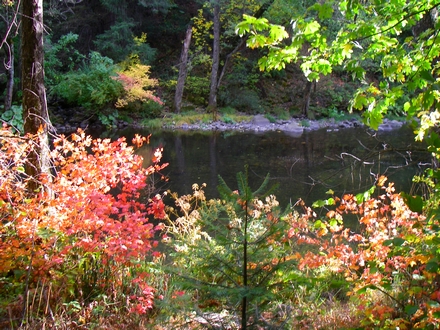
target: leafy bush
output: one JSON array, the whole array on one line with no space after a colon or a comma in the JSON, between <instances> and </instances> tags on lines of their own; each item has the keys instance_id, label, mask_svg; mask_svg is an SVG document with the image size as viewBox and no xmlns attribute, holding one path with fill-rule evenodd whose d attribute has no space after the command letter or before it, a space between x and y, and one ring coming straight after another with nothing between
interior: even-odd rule
<instances>
[{"instance_id":1,"label":"leafy bush","mask_svg":"<svg viewBox=\"0 0 440 330\"><path fill-rule=\"evenodd\" d=\"M315 202L312 209L300 200L285 212L281 212L273 196L260 200L249 189L246 177L242 173L238 174L239 190L231 191L222 180L219 187L221 200L206 200L202 187L195 185L193 195L175 196L177 209L168 210L175 216L166 228L170 235L164 238L171 248L170 255L174 266L165 269L178 275L171 283L184 295L193 296L197 291L196 302L203 315L210 315L202 311L209 310L221 314L225 321L237 324L236 310L241 300L243 310L250 312L254 307L253 315L241 327L254 326L261 321L268 327L272 320L258 318L266 312L276 313L276 308L265 299L302 308L300 317L317 319L316 309L330 300L353 304L350 313L337 327L349 326L386 329L405 328L434 328L440 321L440 289L436 283L440 267L439 256L438 213L438 199L429 200L432 210L428 217L414 211L422 211L422 200L414 197L395 193L393 184L386 185L386 176L378 177L377 186L355 196L348 194L340 198L336 196ZM359 220L359 228L344 227L344 214L356 214ZM182 310L189 312L196 307L187 304ZM301 325L292 318L289 322L294 328Z\"/></svg>"},{"instance_id":2,"label":"leafy bush","mask_svg":"<svg viewBox=\"0 0 440 330\"><path fill-rule=\"evenodd\" d=\"M141 115L145 118L156 118L158 117L162 114L163 106L157 102L150 100L145 102L142 105Z\"/></svg>"},{"instance_id":3,"label":"leafy bush","mask_svg":"<svg viewBox=\"0 0 440 330\"><path fill-rule=\"evenodd\" d=\"M162 113L163 107L162 105L152 100L148 100L144 102L136 101L138 102L132 102L123 108L123 113L128 114L131 118L150 119L161 117Z\"/></svg>"},{"instance_id":4,"label":"leafy bush","mask_svg":"<svg viewBox=\"0 0 440 330\"><path fill-rule=\"evenodd\" d=\"M145 65L140 64L139 60L136 56L120 64L121 69L117 73L117 80L121 82L124 88L124 92L122 96L117 99L116 106L118 108L127 108L133 110L140 108L143 110L148 110L148 107L152 107L150 102L155 102L159 105L163 104L161 100L152 93L151 88L157 87L158 81L149 77L149 73L150 67Z\"/></svg>"},{"instance_id":5,"label":"leafy bush","mask_svg":"<svg viewBox=\"0 0 440 330\"><path fill-rule=\"evenodd\" d=\"M188 101L193 103L197 105L207 105L207 97L209 89L210 83L208 78L206 77L188 76L186 80L185 89L185 96Z\"/></svg>"},{"instance_id":6,"label":"leafy bush","mask_svg":"<svg viewBox=\"0 0 440 330\"><path fill-rule=\"evenodd\" d=\"M302 119L300 122L301 126L304 127L310 127L310 121L307 119Z\"/></svg>"},{"instance_id":7,"label":"leafy bush","mask_svg":"<svg viewBox=\"0 0 440 330\"><path fill-rule=\"evenodd\" d=\"M229 90L219 90L219 101L223 106L227 106L232 107L240 111L251 113L261 113L263 110L260 99L257 92L253 90L247 89L241 89Z\"/></svg>"},{"instance_id":8,"label":"leafy bush","mask_svg":"<svg viewBox=\"0 0 440 330\"><path fill-rule=\"evenodd\" d=\"M142 168L142 158L134 154L134 149L128 146L123 138L113 142L108 139L93 140L80 131L69 139L63 136L55 139L50 161L54 166L54 175L43 174L39 177L40 187L36 192L31 193L26 189L29 178L24 174L24 168L36 137L20 137L3 128L1 133L0 230L2 238L0 242L0 290L1 304L9 307L0 309L0 322L7 318L7 327L18 328L21 324L31 328L41 328L41 321L48 326L62 323L69 328L81 324L89 324L103 315L125 314L124 318L129 319L129 314L144 314L152 309L155 296L146 272L148 262L160 254L154 250L157 244L154 237L157 227L151 223L149 217L163 218L163 202L158 196L149 198L147 180L149 176L163 168L160 164L161 150L155 150L151 165L146 169ZM119 326L125 319L106 320L106 324ZM133 141L139 147L147 140L136 135Z\"/></svg>"},{"instance_id":9,"label":"leafy bush","mask_svg":"<svg viewBox=\"0 0 440 330\"><path fill-rule=\"evenodd\" d=\"M439 247L438 220L433 217L428 218L410 209L401 195L396 193L392 183L385 185L387 178L381 175L377 182L377 188L381 190L374 199L376 185L366 192L355 196L348 194L341 198L334 196L328 199L315 202L313 206L317 208L324 208L326 214L319 218L310 208L304 208L309 222L308 231L313 233L307 243L311 245L299 260L299 267L305 271L325 266L337 273L344 274L345 279L352 284L352 288L348 293L359 306L362 328L399 329L419 328L423 329L434 328L440 320L440 306L439 302L440 288L435 283L440 267L438 256ZM361 230L357 232L344 226L342 214L357 214ZM413 208L422 211L421 199L416 203L412 196L408 196ZM289 237L304 237L302 232L293 227L289 232Z\"/></svg>"},{"instance_id":10,"label":"leafy bush","mask_svg":"<svg viewBox=\"0 0 440 330\"><path fill-rule=\"evenodd\" d=\"M88 110L95 112L99 111L109 106L113 106L118 98L123 94L123 85L116 78L116 67L111 59L101 56L98 52L93 52L89 55L88 62L80 70L67 73L62 81L53 88L52 94L62 99L70 106L81 106Z\"/></svg>"},{"instance_id":11,"label":"leafy bush","mask_svg":"<svg viewBox=\"0 0 440 330\"><path fill-rule=\"evenodd\" d=\"M275 123L276 121L276 119L273 115L269 114L265 114L264 117L269 120L270 123Z\"/></svg>"},{"instance_id":12,"label":"leafy bush","mask_svg":"<svg viewBox=\"0 0 440 330\"><path fill-rule=\"evenodd\" d=\"M227 115L231 115L236 113L236 110L233 108L228 106L226 107L222 107L218 109L218 111L220 114Z\"/></svg>"},{"instance_id":13,"label":"leafy bush","mask_svg":"<svg viewBox=\"0 0 440 330\"><path fill-rule=\"evenodd\" d=\"M98 113L98 119L100 120L101 124L107 127L108 128L114 127L115 126L117 121L119 118L119 112L116 110L111 111L113 112L109 112L107 111Z\"/></svg>"},{"instance_id":14,"label":"leafy bush","mask_svg":"<svg viewBox=\"0 0 440 330\"><path fill-rule=\"evenodd\" d=\"M222 121L227 124L233 124L235 123L234 119L227 114L224 114L222 117Z\"/></svg>"},{"instance_id":15,"label":"leafy bush","mask_svg":"<svg viewBox=\"0 0 440 330\"><path fill-rule=\"evenodd\" d=\"M2 113L0 119L4 122L9 125L13 127L16 132L21 132L21 134L24 130L23 125L24 125L23 121L23 117L22 112L23 114L22 106L12 105L10 109Z\"/></svg>"},{"instance_id":16,"label":"leafy bush","mask_svg":"<svg viewBox=\"0 0 440 330\"><path fill-rule=\"evenodd\" d=\"M340 121L346 118L348 116L344 112L332 107L328 108L314 108L315 113L320 117L331 118L337 120L335 121Z\"/></svg>"},{"instance_id":17,"label":"leafy bush","mask_svg":"<svg viewBox=\"0 0 440 330\"><path fill-rule=\"evenodd\" d=\"M287 120L291 118L289 111L283 108L279 107L275 107L273 111L273 113L278 119L283 120Z\"/></svg>"}]
</instances>

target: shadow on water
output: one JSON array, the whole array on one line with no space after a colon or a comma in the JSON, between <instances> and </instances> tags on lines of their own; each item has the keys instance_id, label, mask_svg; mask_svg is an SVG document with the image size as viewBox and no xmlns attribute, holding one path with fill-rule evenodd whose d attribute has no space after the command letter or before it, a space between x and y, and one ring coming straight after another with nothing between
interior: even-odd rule
<instances>
[{"instance_id":1,"label":"shadow on water","mask_svg":"<svg viewBox=\"0 0 440 330\"><path fill-rule=\"evenodd\" d=\"M129 142L135 133L148 136L152 132L150 143L137 151L144 157L146 166L155 148L160 147L164 148L163 161L170 164L162 173L169 177L169 182L157 184L159 189L167 189L183 194L191 193L193 183L207 183L207 198L217 197L218 175L222 176L231 188L236 187L236 173L243 171L245 163L249 165L250 182L255 188L259 186L266 174L270 173L271 180L279 185L276 195L282 206L302 198L309 204L318 199L326 198L325 192L332 188L338 196L344 193L356 193L364 191L373 185L377 176L384 174L395 184L397 191L411 191L413 175L423 171L430 163L430 159L422 144L414 142L414 135L410 128L403 127L389 132L377 132L364 128L354 128L328 132L326 129L304 133L301 137L291 137L281 132L268 132L263 134L218 132L208 133L159 131L151 132L144 130L127 129L119 131L110 137L126 136Z\"/></svg>"}]
</instances>

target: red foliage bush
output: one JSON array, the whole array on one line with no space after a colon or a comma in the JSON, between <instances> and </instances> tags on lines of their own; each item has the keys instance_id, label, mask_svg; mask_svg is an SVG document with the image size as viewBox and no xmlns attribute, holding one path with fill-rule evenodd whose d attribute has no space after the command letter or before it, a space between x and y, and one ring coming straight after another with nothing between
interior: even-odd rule
<instances>
[{"instance_id":1,"label":"red foliage bush","mask_svg":"<svg viewBox=\"0 0 440 330\"><path fill-rule=\"evenodd\" d=\"M93 139L80 130L69 137L61 136L55 139L51 153L52 173L39 176L40 189L32 193L27 190L27 181L33 179L26 176L24 168L35 137L14 135L9 129L3 128L0 133L0 236L0 276L14 274L11 280L27 284L30 289L38 282L50 282L60 299L85 302L93 297L87 289L98 291L109 296L127 296L128 310L143 312L153 306L154 288L148 287L143 270L136 271L149 256L159 254L155 249L158 243L153 237L157 229L150 221L152 216L159 218L163 217L164 205L159 195L151 199L146 192L149 176L167 166L159 164L161 151L157 151L152 165L147 168L142 168L142 157L135 154L134 148L128 145L123 137L113 142L109 139ZM139 147L149 139L137 136L133 142Z\"/></svg>"}]
</instances>

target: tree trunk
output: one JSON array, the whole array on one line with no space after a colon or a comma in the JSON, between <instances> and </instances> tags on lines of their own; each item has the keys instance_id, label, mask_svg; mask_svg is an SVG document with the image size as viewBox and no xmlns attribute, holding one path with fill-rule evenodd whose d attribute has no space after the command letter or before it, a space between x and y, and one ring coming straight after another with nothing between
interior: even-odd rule
<instances>
[{"instance_id":1,"label":"tree trunk","mask_svg":"<svg viewBox=\"0 0 440 330\"><path fill-rule=\"evenodd\" d=\"M187 75L187 67L189 47L190 45L192 33L192 26L190 25L187 29L183 46L182 53L180 59L179 72L176 89L175 96L174 106L174 110L176 113L180 113L183 94L185 82Z\"/></svg>"},{"instance_id":2,"label":"tree trunk","mask_svg":"<svg viewBox=\"0 0 440 330\"><path fill-rule=\"evenodd\" d=\"M311 81L307 81L304 93L304 102L302 112L304 116L308 118L309 116L309 108L311 95L312 89L312 85L313 83Z\"/></svg>"},{"instance_id":3,"label":"tree trunk","mask_svg":"<svg viewBox=\"0 0 440 330\"><path fill-rule=\"evenodd\" d=\"M9 58L8 63L5 64L6 72L7 79L6 92L4 103L4 110L7 111L11 108L12 104L13 93L14 85L14 48L13 39L11 38L7 38L7 44L9 48Z\"/></svg>"},{"instance_id":4,"label":"tree trunk","mask_svg":"<svg viewBox=\"0 0 440 330\"><path fill-rule=\"evenodd\" d=\"M217 107L217 81L220 59L220 7L219 0L215 0L214 7L214 15L213 24L214 26L213 31L214 35L213 46L213 54L212 63L211 78L209 100L208 107L213 111L214 115L214 120L216 119Z\"/></svg>"},{"instance_id":5,"label":"tree trunk","mask_svg":"<svg viewBox=\"0 0 440 330\"><path fill-rule=\"evenodd\" d=\"M31 178L29 188L31 192L39 187L38 178L42 173L49 173L49 162L48 129L50 124L47 107L44 83L44 69L43 34L44 30L43 23L43 0L27 0L22 2L22 47L21 51L22 65L23 114L24 128L24 132L33 135L35 144L34 151L28 156L28 164L26 167L26 172Z\"/></svg>"},{"instance_id":6,"label":"tree trunk","mask_svg":"<svg viewBox=\"0 0 440 330\"><path fill-rule=\"evenodd\" d=\"M434 29L434 25L435 23L433 19L433 15L436 15L436 9L433 9L432 12L426 12L422 18L412 27L412 32L415 37L418 38L420 34L424 32L429 29Z\"/></svg>"}]
</instances>

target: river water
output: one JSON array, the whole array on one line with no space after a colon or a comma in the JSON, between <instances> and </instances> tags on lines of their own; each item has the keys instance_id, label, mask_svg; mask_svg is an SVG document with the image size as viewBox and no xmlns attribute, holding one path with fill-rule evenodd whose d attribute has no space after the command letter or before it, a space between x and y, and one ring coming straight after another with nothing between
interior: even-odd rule
<instances>
[{"instance_id":1,"label":"river water","mask_svg":"<svg viewBox=\"0 0 440 330\"><path fill-rule=\"evenodd\" d=\"M412 177L425 169L430 163L429 155L424 149L423 145L414 141L414 135L410 128L403 127L392 131L376 132L366 128L353 128L336 131L321 130L306 132L301 137L292 137L280 132L268 132L260 134L231 132L179 132L163 131L151 132L147 130L129 129L117 131L117 136L126 136L129 142L135 133L145 135L152 133L150 144L143 147L138 151L144 158L147 167L155 148L163 147L163 161L170 164L162 173L168 177L168 182L156 182L156 188L160 190L169 190L183 194L191 193L192 183L207 184L206 193L209 198L218 197L217 188L219 175L226 181L231 189L237 189L236 173L243 171L246 163L249 167L249 181L253 189L257 189L268 172L272 182L280 184L275 194L283 206L302 198L309 204L318 199L326 198L325 192L332 188L338 195L365 191L373 185L377 176L384 174L394 183L398 191L410 192L413 186Z\"/></svg>"}]
</instances>

